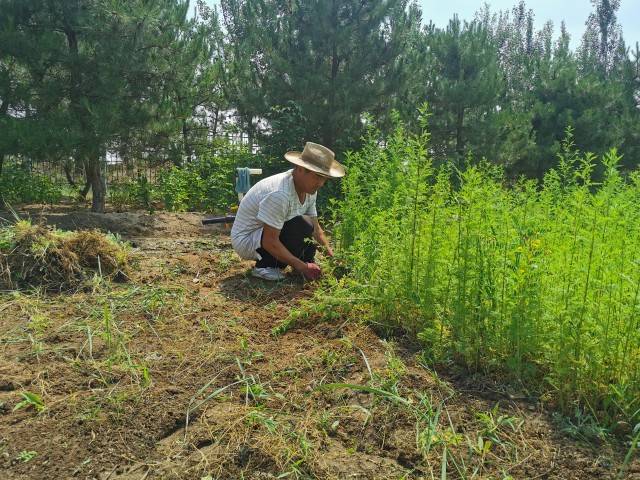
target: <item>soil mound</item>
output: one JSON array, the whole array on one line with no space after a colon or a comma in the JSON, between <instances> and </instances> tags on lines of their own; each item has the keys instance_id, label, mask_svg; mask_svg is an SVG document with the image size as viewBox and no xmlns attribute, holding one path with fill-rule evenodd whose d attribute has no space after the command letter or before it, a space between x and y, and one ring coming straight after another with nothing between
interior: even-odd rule
<instances>
[{"instance_id":1,"label":"soil mound","mask_svg":"<svg viewBox=\"0 0 640 480\"><path fill-rule=\"evenodd\" d=\"M28 219L34 224L46 224L65 231L95 230L118 235L126 239L148 237L192 238L199 237L206 233L221 232L226 231L224 225L210 225L204 228L200 221L207 215L198 212L182 213L137 211L96 213L85 210L79 210L71 205L46 206L42 205L29 205L21 208L18 212L21 219ZM13 222L15 217L11 211L3 212L0 207L0 225Z\"/></svg>"},{"instance_id":2,"label":"soil mound","mask_svg":"<svg viewBox=\"0 0 640 480\"><path fill-rule=\"evenodd\" d=\"M128 279L129 265L129 250L126 245L112 236L104 234L96 230L84 230L73 232L60 231L41 225L34 225L27 221L21 220L10 226L0 229L0 289L14 289L40 287L47 291L64 291L78 288L96 275L119 281Z\"/></svg>"}]
</instances>

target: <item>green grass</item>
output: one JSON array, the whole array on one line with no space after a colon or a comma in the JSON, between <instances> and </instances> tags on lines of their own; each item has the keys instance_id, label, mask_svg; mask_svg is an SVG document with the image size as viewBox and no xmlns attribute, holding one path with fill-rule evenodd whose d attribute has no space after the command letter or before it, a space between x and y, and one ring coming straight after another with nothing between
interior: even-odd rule
<instances>
[{"instance_id":1,"label":"green grass","mask_svg":"<svg viewBox=\"0 0 640 480\"><path fill-rule=\"evenodd\" d=\"M21 392L22 400L14 406L14 411L29 407L31 407L39 413L45 410L45 406L44 402L40 396L34 393L27 391Z\"/></svg>"},{"instance_id":2,"label":"green grass","mask_svg":"<svg viewBox=\"0 0 640 480\"><path fill-rule=\"evenodd\" d=\"M605 426L623 418L634 426L640 418L640 171L623 176L616 167L621 159L614 148L597 163L595 157L575 150L570 129L559 156L559 166L546 175L543 183L523 179L508 187L501 169L488 163L471 161L462 171L449 164L434 168L428 153L429 134L425 131L411 135L400 126L382 148L374 131L361 151L348 156L349 175L342 181L344 200L336 205L338 262L349 266L347 277L331 290L332 297L356 298L358 315L385 329L401 328L420 338L432 362L454 360L470 369L501 376L526 391L553 399L563 412L572 412L579 406ZM595 169L603 172L598 183L593 178Z\"/></svg>"}]
</instances>

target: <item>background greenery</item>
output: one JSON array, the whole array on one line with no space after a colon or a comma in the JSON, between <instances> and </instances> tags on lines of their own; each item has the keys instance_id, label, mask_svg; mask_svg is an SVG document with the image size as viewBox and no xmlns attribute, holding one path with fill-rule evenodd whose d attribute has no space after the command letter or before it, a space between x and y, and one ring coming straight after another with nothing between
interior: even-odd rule
<instances>
[{"instance_id":1,"label":"background greenery","mask_svg":"<svg viewBox=\"0 0 640 480\"><path fill-rule=\"evenodd\" d=\"M53 181L48 176L31 172L28 166L17 164L10 164L5 167L0 178L0 192L2 192L2 198L7 204L22 203L48 203L52 204L60 201L63 195L63 190L61 186Z\"/></svg>"},{"instance_id":2,"label":"background greenery","mask_svg":"<svg viewBox=\"0 0 640 480\"><path fill-rule=\"evenodd\" d=\"M579 48L572 52L564 25L557 30L549 23L536 32L533 11L520 1L510 12L493 12L487 7L479 10L474 20L466 23L454 17L444 30L423 22L419 8L408 0L373 1L343 0L221 0L218 11L196 1L197 16L190 15L190 3L180 0L0 0L0 173L7 162L24 159L45 160L82 174L87 178L74 187L82 197L92 190L92 209L102 212L106 198L102 163L107 152L116 153L127 163L144 158L155 166L173 165L186 171L163 176L166 187L192 175L203 152L210 152L212 139L228 133L243 133L250 145L257 144L265 157L259 162L268 172L284 169L283 153L313 139L334 149L340 157L362 145L362 135L372 122L383 135L392 132L392 112L396 110L409 131L417 131L416 107L427 100L432 108L430 153L435 164L452 163L459 168L468 156L502 166L509 180L521 175L541 180L549 169L555 167L566 127L572 126L576 147L600 155L612 147L618 148L622 172L636 168L640 157L640 49L626 45L616 18L619 1L596 0ZM208 177L214 162L219 161L220 176L226 169L225 157L208 157ZM196 208L203 200L177 199L177 208ZM217 195L217 188L198 186L201 195ZM599 179L605 170L596 165L593 177ZM224 204L223 197L206 201Z\"/></svg>"}]
</instances>

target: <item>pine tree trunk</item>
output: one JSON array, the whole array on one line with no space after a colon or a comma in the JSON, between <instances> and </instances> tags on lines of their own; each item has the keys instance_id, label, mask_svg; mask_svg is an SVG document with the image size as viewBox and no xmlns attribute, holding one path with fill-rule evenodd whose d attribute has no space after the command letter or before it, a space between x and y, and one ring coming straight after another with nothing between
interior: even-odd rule
<instances>
[{"instance_id":1,"label":"pine tree trunk","mask_svg":"<svg viewBox=\"0 0 640 480\"><path fill-rule=\"evenodd\" d=\"M213 138L215 138L217 134L218 123L219 117L219 109L216 105L216 107L214 111L214 121L212 130L212 134Z\"/></svg>"},{"instance_id":2,"label":"pine tree trunk","mask_svg":"<svg viewBox=\"0 0 640 480\"><path fill-rule=\"evenodd\" d=\"M253 119L253 115L251 115L247 117L247 139L248 145L249 145L251 149L255 141L256 134L256 130L254 126Z\"/></svg>"},{"instance_id":3,"label":"pine tree trunk","mask_svg":"<svg viewBox=\"0 0 640 480\"><path fill-rule=\"evenodd\" d=\"M8 110L9 100L7 99L0 103L0 115L6 115ZM2 172L3 166L5 158L5 154L4 152L0 152L0 175Z\"/></svg>"},{"instance_id":4,"label":"pine tree trunk","mask_svg":"<svg viewBox=\"0 0 640 480\"><path fill-rule=\"evenodd\" d=\"M464 154L463 128L464 118L464 107L459 107L457 114L456 123L456 151L459 157L459 162Z\"/></svg>"},{"instance_id":5,"label":"pine tree trunk","mask_svg":"<svg viewBox=\"0 0 640 480\"><path fill-rule=\"evenodd\" d=\"M186 159L186 163L191 162L192 158L192 151L190 147L189 140L188 141L189 130L187 124L186 119L182 119L182 126L183 154Z\"/></svg>"},{"instance_id":6,"label":"pine tree trunk","mask_svg":"<svg viewBox=\"0 0 640 480\"><path fill-rule=\"evenodd\" d=\"M88 159L86 172L87 176L87 182L91 185L92 193L92 211L98 213L104 213L106 196L106 186L101 175L100 166L100 157L96 155L89 159Z\"/></svg>"},{"instance_id":7,"label":"pine tree trunk","mask_svg":"<svg viewBox=\"0 0 640 480\"><path fill-rule=\"evenodd\" d=\"M63 163L63 169L67 180L70 186L74 189L78 188L77 187L72 175L71 168L67 162Z\"/></svg>"},{"instance_id":8,"label":"pine tree trunk","mask_svg":"<svg viewBox=\"0 0 640 480\"><path fill-rule=\"evenodd\" d=\"M339 69L340 59L338 55L337 42L334 36L332 42L330 82L331 84L329 92L329 102L330 114L334 115L336 111L336 86ZM325 131L323 137L323 145L331 149L335 149L336 131L336 127L334 122L330 120L325 127ZM335 0L332 2L331 15L331 21L335 28L338 24L338 2Z\"/></svg>"},{"instance_id":9,"label":"pine tree trunk","mask_svg":"<svg viewBox=\"0 0 640 480\"><path fill-rule=\"evenodd\" d=\"M78 196L80 201L84 202L88 193L91 188L91 183L88 181L86 181L85 185L82 189L78 191Z\"/></svg>"},{"instance_id":10,"label":"pine tree trunk","mask_svg":"<svg viewBox=\"0 0 640 480\"><path fill-rule=\"evenodd\" d=\"M89 191L91 187L91 184L89 180L88 181L89 176L88 171L88 163L85 159L82 163L84 169L85 175L85 183L84 187L80 190L78 190L78 197L79 201L84 202Z\"/></svg>"}]
</instances>

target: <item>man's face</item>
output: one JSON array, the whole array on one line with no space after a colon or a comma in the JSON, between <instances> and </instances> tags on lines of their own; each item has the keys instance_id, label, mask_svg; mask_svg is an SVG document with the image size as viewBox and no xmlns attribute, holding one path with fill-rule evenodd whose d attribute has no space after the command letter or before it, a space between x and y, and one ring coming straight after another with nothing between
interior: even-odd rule
<instances>
[{"instance_id":1,"label":"man's face","mask_svg":"<svg viewBox=\"0 0 640 480\"><path fill-rule=\"evenodd\" d=\"M306 169L302 167L299 167L301 171L300 177L300 186L304 193L313 194L326 183L327 177L323 176L312 171Z\"/></svg>"}]
</instances>

